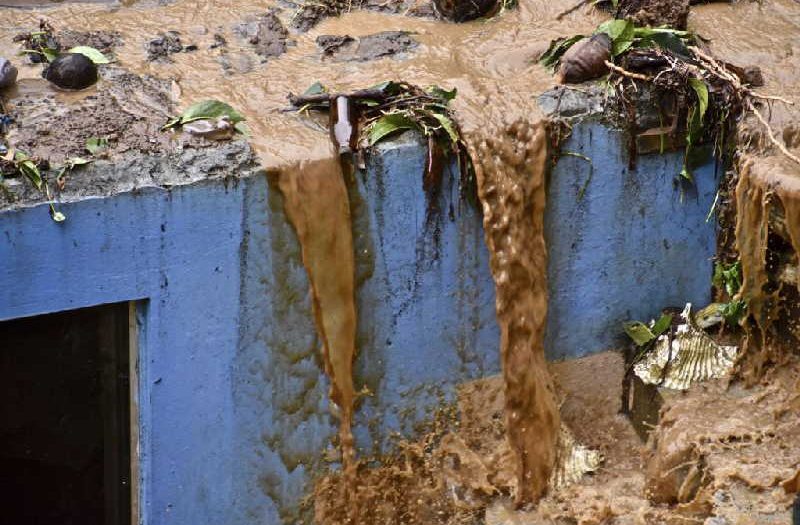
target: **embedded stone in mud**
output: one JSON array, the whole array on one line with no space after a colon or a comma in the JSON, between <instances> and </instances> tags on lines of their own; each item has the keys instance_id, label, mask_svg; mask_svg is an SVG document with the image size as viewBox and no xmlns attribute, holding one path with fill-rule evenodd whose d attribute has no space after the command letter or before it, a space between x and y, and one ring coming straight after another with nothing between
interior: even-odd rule
<instances>
[{"instance_id":1,"label":"embedded stone in mud","mask_svg":"<svg viewBox=\"0 0 800 525\"><path fill-rule=\"evenodd\" d=\"M657 27L665 25L672 28L686 30L690 5L690 0L621 0L618 7L616 17L632 20L636 25Z\"/></svg>"},{"instance_id":2,"label":"embedded stone in mud","mask_svg":"<svg viewBox=\"0 0 800 525\"><path fill-rule=\"evenodd\" d=\"M245 39L253 46L255 53L266 59L279 56L286 52L288 41L288 31L278 17L273 9L253 20L246 21L237 25L233 29L234 33Z\"/></svg>"},{"instance_id":3,"label":"embedded stone in mud","mask_svg":"<svg viewBox=\"0 0 800 525\"><path fill-rule=\"evenodd\" d=\"M348 35L322 35L317 38L316 43L322 54L323 59L331 59L335 61L367 61L387 57L396 57L417 47L419 43L406 31L385 31L378 33L355 38Z\"/></svg>"},{"instance_id":4,"label":"embedded stone in mud","mask_svg":"<svg viewBox=\"0 0 800 525\"><path fill-rule=\"evenodd\" d=\"M77 90L86 88L97 82L97 67L91 60L84 55L79 53L68 53L59 56L43 71L42 75L45 79L59 87L65 89Z\"/></svg>"},{"instance_id":5,"label":"embedded stone in mud","mask_svg":"<svg viewBox=\"0 0 800 525\"><path fill-rule=\"evenodd\" d=\"M445 19L455 22L465 22L486 16L490 16L500 8L501 2L494 0L434 0L434 4L438 13Z\"/></svg>"},{"instance_id":6,"label":"embedded stone in mud","mask_svg":"<svg viewBox=\"0 0 800 525\"><path fill-rule=\"evenodd\" d=\"M169 56L173 54L185 51L193 51L197 49L197 46L193 45L184 46L181 40L180 32L176 31L166 31L157 37L151 40L146 44L147 60L152 61L166 61L170 60Z\"/></svg>"},{"instance_id":7,"label":"embedded stone in mud","mask_svg":"<svg viewBox=\"0 0 800 525\"><path fill-rule=\"evenodd\" d=\"M0 57L0 89L8 87L12 85L16 82L18 71L16 67L9 61L7 59Z\"/></svg>"},{"instance_id":8,"label":"embedded stone in mud","mask_svg":"<svg viewBox=\"0 0 800 525\"><path fill-rule=\"evenodd\" d=\"M605 62L611 59L611 40L604 32L582 39L569 48L562 57L557 75L558 83L578 83L600 77L608 71L608 67Z\"/></svg>"}]
</instances>

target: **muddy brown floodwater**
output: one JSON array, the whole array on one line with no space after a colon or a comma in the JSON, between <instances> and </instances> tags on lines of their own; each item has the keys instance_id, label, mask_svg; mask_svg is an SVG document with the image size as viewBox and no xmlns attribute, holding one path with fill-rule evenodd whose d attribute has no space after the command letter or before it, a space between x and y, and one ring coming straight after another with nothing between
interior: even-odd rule
<instances>
[{"instance_id":1,"label":"muddy brown floodwater","mask_svg":"<svg viewBox=\"0 0 800 525\"><path fill-rule=\"evenodd\" d=\"M615 416L617 393L609 394L620 383L621 364L603 356L603 370L617 370L607 375L581 373L577 363L571 371L584 381L567 389L562 407L541 346L547 309L546 252L543 236L547 126L536 105L536 96L553 85L553 78L534 61L553 38L590 31L607 16L590 8L556 19L574 0L520 0L518 8L491 18L461 25L361 10L326 20L304 33L292 32L292 11L268 0L176 0L168 3L140 2L124 6L68 3L40 9L0 9L0 50L16 49L12 36L35 28L43 17L59 31L88 32L108 44L119 66L136 73L171 80L178 106L213 97L230 103L247 117L256 151L284 194L287 214L298 234L312 290L315 321L322 342L325 367L332 380L331 397L339 412L345 492L334 473L318 485L317 518L323 523L463 523L479 516L491 523L684 523L698 515L652 506L642 497L645 481L633 432ZM352 370L356 324L353 240L350 211L342 169L324 126L287 110L286 93L299 93L316 80L337 91L364 88L390 79L459 89L453 106L474 161L497 294L497 315L502 337L503 382L463 389L461 417L488 399L505 410L478 411L486 420L464 424L494 438L490 447L464 434L433 433L436 443L419 451L408 443L403 461L387 458L385 470L364 468L356 459L350 427L355 398ZM710 49L729 62L762 67L766 81L764 91L793 97L800 85L800 10L794 0L694 6L688 28L710 39ZM501 502L489 506L488 496L515 499L517 504L542 498L553 470L563 458L562 416L579 441L604 450L607 463L597 476L547 494L536 511L521 513ZM417 44L405 46L401 57L345 61L326 60L317 37L348 36L361 44L382 31L402 32ZM762 253L766 240L751 233L764 221L757 205L766 195L757 178L742 177L740 244L752 253ZM797 110L775 106L769 119L791 146L797 146ZM40 77L40 66L21 66L20 77L27 93L53 94ZM777 191L788 218L798 222L797 189ZM745 261L746 286L759 286L762 265L754 258ZM175 44L156 61L148 61L148 52L168 39ZM416 509L414 515L398 519L395 503ZM776 500L774 510L785 518L783 500ZM426 461L432 449L442 451L436 462ZM389 495L420 494L414 502ZM361 500L363 509L370 517L352 513ZM573 399L597 410L582 412ZM797 230L791 229L791 240L797 248ZM492 461L492 449L506 451ZM696 457L707 463L712 452ZM792 170L781 163L775 170ZM755 133L753 143L764 141Z\"/></svg>"}]
</instances>

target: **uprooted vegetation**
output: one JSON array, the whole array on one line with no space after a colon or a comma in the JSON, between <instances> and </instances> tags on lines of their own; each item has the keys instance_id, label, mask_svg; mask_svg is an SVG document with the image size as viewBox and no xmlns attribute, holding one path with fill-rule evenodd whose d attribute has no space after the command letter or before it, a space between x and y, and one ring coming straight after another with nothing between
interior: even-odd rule
<instances>
[{"instance_id":1,"label":"uprooted vegetation","mask_svg":"<svg viewBox=\"0 0 800 525\"><path fill-rule=\"evenodd\" d=\"M575 83L605 76L604 82L613 97L623 124L630 132L630 159L635 163L636 143L637 101L642 99L642 93L648 93L650 100L657 101L659 125L638 135L658 139L661 151L681 144L685 149L685 161L679 176L692 182L692 170L706 154L698 148L703 144L712 144L718 158L729 164L736 147L736 128L746 114L751 113L762 123L771 142L785 154L800 163L776 138L759 108L764 101L789 102L781 98L761 94L753 89L764 84L758 67L740 67L714 58L709 51L703 49L701 40L690 32L663 27L638 27L628 20L612 20L601 24L590 36L578 35L554 40L547 51L540 57L540 63L556 72L562 82Z\"/></svg>"},{"instance_id":2,"label":"uprooted vegetation","mask_svg":"<svg viewBox=\"0 0 800 525\"><path fill-rule=\"evenodd\" d=\"M455 89L449 91L434 85L426 89L403 82L388 81L366 89L343 93L332 93L319 83L315 83L302 96L289 95L290 102L299 112L314 111L331 111L331 137L340 152L352 152L360 154L366 149L403 131L414 130L425 136L428 148L422 186L428 190L437 187L447 163L456 160L460 166L462 195L469 188L474 188L474 172L459 128L448 104L457 94Z\"/></svg>"}]
</instances>

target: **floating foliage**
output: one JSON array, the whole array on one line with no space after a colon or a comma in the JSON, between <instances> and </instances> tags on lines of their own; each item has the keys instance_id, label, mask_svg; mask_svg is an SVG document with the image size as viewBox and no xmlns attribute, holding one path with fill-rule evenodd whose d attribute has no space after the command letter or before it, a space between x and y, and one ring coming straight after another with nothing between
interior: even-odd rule
<instances>
[{"instance_id":1,"label":"floating foliage","mask_svg":"<svg viewBox=\"0 0 800 525\"><path fill-rule=\"evenodd\" d=\"M90 154L94 155L108 147L108 138L90 137L86 142L86 149Z\"/></svg>"},{"instance_id":2,"label":"floating foliage","mask_svg":"<svg viewBox=\"0 0 800 525\"><path fill-rule=\"evenodd\" d=\"M746 303L739 295L742 284L741 262L737 261L731 264L716 263L712 282L715 286L726 294L730 301L721 304L720 312L726 323L732 326L737 325L744 316L746 309Z\"/></svg>"},{"instance_id":3,"label":"floating foliage","mask_svg":"<svg viewBox=\"0 0 800 525\"><path fill-rule=\"evenodd\" d=\"M653 342L670 327L673 317L671 314L663 314L657 321L652 322L649 326L640 321L630 321L623 324L624 330L637 346L643 347Z\"/></svg>"},{"instance_id":4,"label":"floating foliage","mask_svg":"<svg viewBox=\"0 0 800 525\"><path fill-rule=\"evenodd\" d=\"M22 151L14 149L10 149L5 156L0 157L0 185L4 178L10 178L18 176L22 176L37 190L44 193L49 203L51 218L56 222L63 222L66 218L64 214L57 210L52 200L47 182L42 175L42 169L47 167L46 163L32 157Z\"/></svg>"},{"instance_id":5,"label":"floating foliage","mask_svg":"<svg viewBox=\"0 0 800 525\"><path fill-rule=\"evenodd\" d=\"M752 101L762 97L750 88L762 82L759 72L738 67L715 59L697 47L697 39L692 33L667 27L636 27L630 20L614 20L605 21L597 27L594 34L603 33L611 40L610 60L605 85L617 96L611 97L632 137L630 144L630 159L633 167L637 155L635 136L641 130L635 129L637 107L634 101L641 99L641 92L649 90L651 100L657 101L661 126L654 130L661 138L662 152L667 138L671 138L670 144L685 144L684 161L677 179L693 183L693 169L707 158L704 151L698 148L702 144L713 144L719 157L730 153L730 140L734 135L732 127L747 109L757 113ZM544 66L555 69L566 51L584 36L555 39L539 60Z\"/></svg>"},{"instance_id":6,"label":"floating foliage","mask_svg":"<svg viewBox=\"0 0 800 525\"><path fill-rule=\"evenodd\" d=\"M78 46L68 50L67 53L73 53L82 54L88 58L96 64L106 64L110 63L110 59L105 56L102 52L92 47L86 46Z\"/></svg>"},{"instance_id":7,"label":"floating foliage","mask_svg":"<svg viewBox=\"0 0 800 525\"><path fill-rule=\"evenodd\" d=\"M234 126L237 131L243 134L249 133L246 127L242 124L245 120L244 116L227 103L216 100L206 100L195 103L188 108L180 115L173 117L162 127L162 131L168 129L178 127L197 120L214 119L222 117L227 117Z\"/></svg>"},{"instance_id":8,"label":"floating foliage","mask_svg":"<svg viewBox=\"0 0 800 525\"><path fill-rule=\"evenodd\" d=\"M332 93L319 82L315 82L300 96L289 95L290 102L301 112L311 109L327 110L334 99L345 96L355 108L355 121L351 124L359 130L359 145L372 146L403 131L416 130L428 139L428 154L424 178L427 188L433 188L445 165L444 159L450 157L458 160L462 176L462 191L471 199L474 182L474 173L458 126L448 105L458 95L455 88L449 90L438 86L431 86L425 89L405 82L387 81L367 88L346 93Z\"/></svg>"}]
</instances>

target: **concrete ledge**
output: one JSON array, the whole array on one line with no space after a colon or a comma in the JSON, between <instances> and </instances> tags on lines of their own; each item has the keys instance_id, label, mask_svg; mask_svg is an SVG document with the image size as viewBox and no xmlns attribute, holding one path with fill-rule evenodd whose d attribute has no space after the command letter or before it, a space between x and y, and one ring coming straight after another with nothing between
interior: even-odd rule
<instances>
[{"instance_id":1,"label":"concrete ledge","mask_svg":"<svg viewBox=\"0 0 800 525\"><path fill-rule=\"evenodd\" d=\"M63 208L69 219L60 225L49 220L46 205L32 196L16 208L0 208L0 290L0 320L121 301L138 301L143 521L149 525L197 523L292 523L309 519L301 504L331 447L337 421L329 413L327 391L297 239L284 214L281 195L257 168L247 147L234 143L165 157L144 155L117 166L99 162L84 171L89 190L68 195ZM360 400L354 433L362 456L386 451L394 431L408 436L432 409L452 398L457 383L498 372L498 330L494 315L494 294L479 212L459 197L456 167L451 167L439 196L429 197L421 187L426 145L411 133L377 147L370 155L367 170L348 181L353 208L357 261L359 323L356 385L372 392ZM697 191L681 193L672 183L681 163L680 154L641 157L636 172L628 171L621 132L609 128L594 110L581 113L564 148L592 159L564 156L550 175L546 230L549 242L550 310L546 348L551 358L576 357L614 346L622 319L652 317L663 306L690 300L701 304L709 295L715 226L704 221L717 187L712 163L696 171Z\"/></svg>"}]
</instances>

